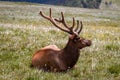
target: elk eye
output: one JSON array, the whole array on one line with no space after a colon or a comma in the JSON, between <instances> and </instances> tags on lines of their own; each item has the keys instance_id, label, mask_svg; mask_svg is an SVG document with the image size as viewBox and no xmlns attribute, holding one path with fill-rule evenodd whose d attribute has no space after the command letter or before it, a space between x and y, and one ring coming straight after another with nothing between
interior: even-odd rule
<instances>
[{"instance_id":1,"label":"elk eye","mask_svg":"<svg viewBox=\"0 0 120 80\"><path fill-rule=\"evenodd\" d=\"M78 37L76 38L77 42L80 38Z\"/></svg>"},{"instance_id":2,"label":"elk eye","mask_svg":"<svg viewBox=\"0 0 120 80\"><path fill-rule=\"evenodd\" d=\"M77 37L75 39L74 37L74 42L80 41L78 40L81 38Z\"/></svg>"}]
</instances>

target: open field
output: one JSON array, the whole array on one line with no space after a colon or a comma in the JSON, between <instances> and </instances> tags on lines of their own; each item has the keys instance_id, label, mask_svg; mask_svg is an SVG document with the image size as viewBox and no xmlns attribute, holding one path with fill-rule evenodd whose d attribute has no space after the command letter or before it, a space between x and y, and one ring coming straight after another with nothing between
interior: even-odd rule
<instances>
[{"instance_id":1,"label":"open field","mask_svg":"<svg viewBox=\"0 0 120 80\"><path fill-rule=\"evenodd\" d=\"M0 2L0 80L120 80L120 11L118 10L103 10L91 9L77 8L63 7L46 5L34 4L25 3L5 2ZM32 69L29 67L31 62L31 58L34 52L43 47L50 44L56 44L58 47L63 48L67 42L68 36L67 34L61 31L56 28L48 21L39 16L39 11L41 10L48 14L49 7L50 8L52 8L54 17L60 17L60 11L63 11L65 13L65 17L69 25L70 23L71 25L72 17L74 17L78 20L79 20L83 21L84 27L82 33L79 35L92 40L92 46L81 50L81 55L76 65L76 68L69 71L65 73L52 73L44 72L40 70Z\"/></svg>"}]
</instances>

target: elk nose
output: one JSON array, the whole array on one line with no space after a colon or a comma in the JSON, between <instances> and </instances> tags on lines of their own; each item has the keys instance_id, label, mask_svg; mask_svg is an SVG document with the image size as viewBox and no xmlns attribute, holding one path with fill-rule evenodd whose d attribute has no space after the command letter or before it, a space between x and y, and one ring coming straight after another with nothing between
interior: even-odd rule
<instances>
[{"instance_id":1,"label":"elk nose","mask_svg":"<svg viewBox=\"0 0 120 80\"><path fill-rule=\"evenodd\" d=\"M84 40L84 41L88 47L89 46L92 44L91 40Z\"/></svg>"}]
</instances>

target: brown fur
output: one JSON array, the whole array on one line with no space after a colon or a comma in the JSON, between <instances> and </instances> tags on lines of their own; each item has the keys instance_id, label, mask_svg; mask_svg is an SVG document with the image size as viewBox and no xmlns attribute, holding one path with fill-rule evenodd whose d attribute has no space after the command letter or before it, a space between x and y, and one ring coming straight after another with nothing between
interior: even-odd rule
<instances>
[{"instance_id":1,"label":"brown fur","mask_svg":"<svg viewBox=\"0 0 120 80\"><path fill-rule=\"evenodd\" d=\"M32 65L35 67L39 69L42 69L46 71L58 72L62 71L66 71L68 69L73 68L73 67L76 63L78 61L79 55L79 49L81 49L87 46L90 46L91 45L91 41L90 40L86 40L89 42L85 44L82 44L82 43L85 39L78 40L80 41L76 43L75 41L74 43L74 39L69 38L69 40L65 48L61 49L57 48L57 46L53 45L51 45L41 49L34 54L32 60ZM78 44L79 42L79 46Z\"/></svg>"},{"instance_id":2,"label":"brown fur","mask_svg":"<svg viewBox=\"0 0 120 80\"><path fill-rule=\"evenodd\" d=\"M35 53L34 54L32 58L32 66L36 68L45 70L46 71L59 72L63 71L67 71L69 69L73 68L77 61L78 61L80 50L81 49L83 48L91 45L91 41L80 37L78 35L81 31L83 26L82 22L80 22L77 20L77 26L75 30L74 28L75 24L75 20L73 17L73 22L72 27L68 26L65 21L64 16L62 11L61 13L62 19L55 19L52 17L52 13L50 8L50 14L51 15L47 16L42 13L42 11L40 11L40 15L44 18L48 20L54 25L61 30L69 34L70 34L70 36L67 44L63 49L59 49L56 45L50 45L45 47L41 49ZM63 29L61 25L56 23L60 23L67 29ZM82 24L80 25L79 25L80 23Z\"/></svg>"}]
</instances>

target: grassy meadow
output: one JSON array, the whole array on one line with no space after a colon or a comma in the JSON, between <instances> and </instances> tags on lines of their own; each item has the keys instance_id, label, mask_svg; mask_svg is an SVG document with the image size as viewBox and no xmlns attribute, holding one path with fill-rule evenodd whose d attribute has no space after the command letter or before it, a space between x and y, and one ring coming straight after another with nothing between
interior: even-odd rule
<instances>
[{"instance_id":1,"label":"grassy meadow","mask_svg":"<svg viewBox=\"0 0 120 80\"><path fill-rule=\"evenodd\" d=\"M68 7L56 6L26 3L12 2L0 2L0 80L120 80L120 12L119 10L97 9L92 9L76 8ZM59 48L63 48L65 46L68 39L68 34L65 33L61 31L56 28L48 21L44 19L39 15L39 11L41 10L47 14L49 14L49 8L52 8L54 17L61 17L59 12L63 11L65 15L65 18L68 24L71 25L72 19L74 16L76 20L80 20L84 22L83 23L84 27L80 36L92 40L92 46L82 49L80 54L81 54L75 68L65 73L52 73L44 72L40 70L30 68L31 59L34 52L45 46L52 44L56 44Z\"/></svg>"}]
</instances>

